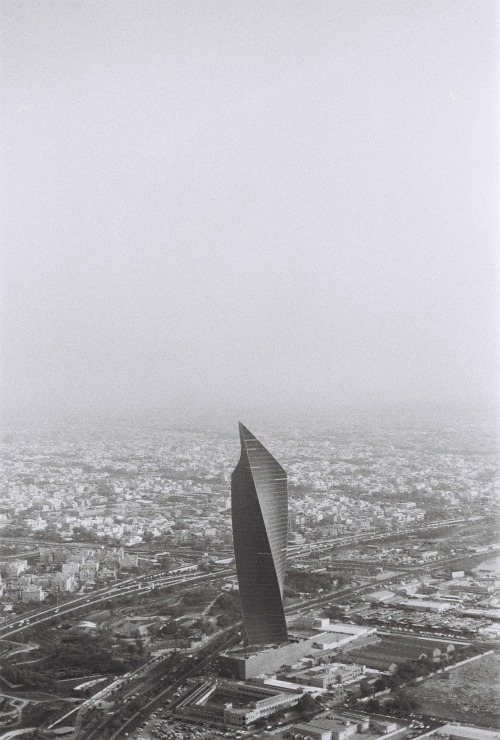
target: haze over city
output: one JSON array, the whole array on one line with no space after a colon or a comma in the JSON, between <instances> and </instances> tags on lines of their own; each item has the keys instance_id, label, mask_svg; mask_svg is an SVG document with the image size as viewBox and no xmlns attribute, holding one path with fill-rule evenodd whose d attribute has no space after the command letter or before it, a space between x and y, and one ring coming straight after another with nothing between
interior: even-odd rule
<instances>
[{"instance_id":1,"label":"haze over city","mask_svg":"<svg viewBox=\"0 0 500 740\"><path fill-rule=\"evenodd\" d=\"M498 473L498 239L499 7L493 0L4 0L0 5L0 87L3 113L0 144L0 740L343 740L500 740L500 563Z\"/></svg>"},{"instance_id":2,"label":"haze over city","mask_svg":"<svg viewBox=\"0 0 500 740\"><path fill-rule=\"evenodd\" d=\"M469 0L252 2L34 2L6 0L2 4L2 319L2 402L6 416L75 413L106 414L230 407L231 412L259 408L310 409L340 405L493 404L496 360L495 236L498 15L494 2L473 3Z\"/></svg>"}]
</instances>

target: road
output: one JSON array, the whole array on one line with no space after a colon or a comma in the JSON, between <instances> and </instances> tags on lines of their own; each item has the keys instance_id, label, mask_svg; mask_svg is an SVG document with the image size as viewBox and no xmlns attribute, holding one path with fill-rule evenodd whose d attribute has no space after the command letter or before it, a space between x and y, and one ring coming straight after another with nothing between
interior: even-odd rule
<instances>
[{"instance_id":1,"label":"road","mask_svg":"<svg viewBox=\"0 0 500 740\"><path fill-rule=\"evenodd\" d=\"M466 646L470 645L474 641L459 637L453 637L441 634L417 633L411 630L402 630L386 628L382 630L377 628L377 636L400 637L410 637L416 640L435 642L443 642L456 644L460 644Z\"/></svg>"},{"instance_id":2,"label":"road","mask_svg":"<svg viewBox=\"0 0 500 740\"><path fill-rule=\"evenodd\" d=\"M357 596L373 589L375 585L371 582L351 587L347 587L338 591L327 593L313 599L307 599L306 603L298 602L287 606L285 610L287 614L300 613L305 611L308 612L313 608L318 607L326 603L333 603L341 601L350 596ZM170 686L169 689L164 690L136 712L132 718L113 734L110 740L119 740L125 737L125 731L131 733L140 723L140 718L145 710L149 712L153 711L153 707L161 702L170 691ZM389 582L400 576L392 573L382 578L376 583L385 582ZM99 736L94 734L89 735L83 735L84 740L98 740ZM175 688L183 682L187 676L183 679L178 679L175 684ZM99 728L101 731L106 726L104 722ZM433 564L434 569L440 567L439 564ZM422 566L415 566L413 570L418 570ZM439 638L435 636L434 640L447 638ZM150 691L149 686L145 691ZM451 642L457 642L454 640L448 640ZM221 648L218 648L216 652L219 652ZM201 666L198 666L198 673ZM172 692L176 690L173 687ZM391 634L399 634L397 632Z\"/></svg>"},{"instance_id":3,"label":"road","mask_svg":"<svg viewBox=\"0 0 500 740\"><path fill-rule=\"evenodd\" d=\"M212 573L204 574L169 575L168 572L146 576L140 576L109 587L102 588L89 594L83 595L57 606L38 610L9 619L0 626L0 639L6 639L21 632L43 624L50 621L57 616L64 616L83 609L89 610L101 605L107 600L140 593L175 585L193 584L204 581L213 581L221 578L234 576L234 568L224 568Z\"/></svg>"},{"instance_id":4,"label":"road","mask_svg":"<svg viewBox=\"0 0 500 740\"><path fill-rule=\"evenodd\" d=\"M209 582L223 578L231 578L235 576L235 567L225 567L213 573L173 575L166 571L152 575L130 578L118 584L99 589L91 594L79 596L57 607L44 608L11 619L0 626L0 639L10 637L24 630L42 625L58 616L63 616L84 609L93 609L109 599L117 598L155 588L163 588L175 585L190 585L205 581ZM373 541L393 537L395 532L389 533L374 533L318 542L296 548L291 548L290 558L303 557L305 553L329 549L335 546ZM306 611L326 603L336 602L373 589L373 583L347 588L309 600L305 603L296 603L287 607L287 613ZM473 520L456 519L440 521L420 527L400 531L398 534L411 534L443 527L469 524ZM428 570L442 567L444 561L422 566L409 567L406 572L417 571L424 567ZM147 677L149 663L137 669L135 678ZM393 573L379 579L377 585L385 581L389 582L397 576ZM92 702L102 693L106 694L110 690L109 686L87 701ZM55 722L54 726L73 713L71 712ZM156 696L147 706L156 700ZM118 682L124 681L123 676ZM78 708L85 706L86 702Z\"/></svg>"},{"instance_id":5,"label":"road","mask_svg":"<svg viewBox=\"0 0 500 740\"><path fill-rule=\"evenodd\" d=\"M41 608L12 618L2 623L0 627L0 639L7 638L25 630L48 622L56 616L63 616L72 612L97 606L109 599L120 598L128 594L136 594L143 589L160 588L178 584L193 583L205 580L216 580L221 577L235 575L235 570L233 566L222 568L213 573L194 575L173 575L167 570L152 575L132 577L112 586L107 586L87 594L76 597L58 606ZM417 527L396 532L377 532L330 539L299 546L289 546L288 551L290 559L298 558L313 552L321 552L335 547L370 542L406 534L415 534L447 526L468 525L489 518L476 516L469 519L461 518L442 520ZM431 564L440 566L454 561L449 560ZM431 567L424 564L420 567Z\"/></svg>"},{"instance_id":6,"label":"road","mask_svg":"<svg viewBox=\"0 0 500 740\"><path fill-rule=\"evenodd\" d=\"M0 544L4 542L40 547L41 546L46 547L44 546L71 548L87 548L96 550L105 549L106 545L94 542L60 541L43 540L35 539L32 537L22 537L0 535Z\"/></svg>"},{"instance_id":7,"label":"road","mask_svg":"<svg viewBox=\"0 0 500 740\"><path fill-rule=\"evenodd\" d=\"M30 727L26 728L19 729L11 730L1 735L0 736L0 740L10 740L15 737L20 736L36 729L36 727Z\"/></svg>"},{"instance_id":8,"label":"road","mask_svg":"<svg viewBox=\"0 0 500 740\"><path fill-rule=\"evenodd\" d=\"M411 528L403 529L390 532L373 532L360 535L353 535L345 537L327 539L308 544L300 545L293 545L288 547L288 555L294 555L307 554L312 551L320 551L334 547L369 542L405 535L416 534L445 527L476 524L482 521L489 521L489 517L485 516L476 516L467 518L458 518L441 520Z\"/></svg>"},{"instance_id":9,"label":"road","mask_svg":"<svg viewBox=\"0 0 500 740\"><path fill-rule=\"evenodd\" d=\"M141 716L146 712L151 713L156 707L164 704L165 700L170 699L178 688L189 678L198 674L217 655L220 650L224 649L233 642L239 641L240 637L234 638L234 626L224 630L212 639L213 645L208 644L199 649L198 654L208 651L205 656L194 660L188 656L182 656L180 663L171 674L173 678L165 688L160 688L166 679L164 675L160 678L157 674L161 669L161 664L156 666L145 679L141 688L135 685L125 684L123 694L113 696L113 701L123 708L131 697L137 698L142 697L146 699L149 692L155 692L154 696L145 702L112 736L111 740L127 732L131 733L141 722ZM87 740L101 740L105 733L105 729L111 718L106 716L96 727L90 726L78 733L78 737ZM229 635L227 639L223 639L225 635Z\"/></svg>"},{"instance_id":10,"label":"road","mask_svg":"<svg viewBox=\"0 0 500 740\"><path fill-rule=\"evenodd\" d=\"M141 715L144 713L150 713L165 703L165 699L170 698L179 687L189 678L199 674L216 656L220 651L226 649L236 639L232 637L220 645L210 653L196 665L179 678L173 685L154 697L128 720L124 725L111 736L109 740L119 740L120 737L126 737L126 733L131 734L141 722ZM97 740L99 738L89 737L84 740Z\"/></svg>"}]
</instances>

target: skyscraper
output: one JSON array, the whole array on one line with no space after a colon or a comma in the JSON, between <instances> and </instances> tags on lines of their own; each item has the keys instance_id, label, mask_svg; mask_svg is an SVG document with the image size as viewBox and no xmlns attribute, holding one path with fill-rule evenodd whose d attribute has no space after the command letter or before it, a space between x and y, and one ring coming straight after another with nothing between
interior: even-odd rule
<instances>
[{"instance_id":1,"label":"skyscraper","mask_svg":"<svg viewBox=\"0 0 500 740\"><path fill-rule=\"evenodd\" d=\"M241 447L240 459L232 475L231 486L232 520L235 560L242 606L244 627L248 644L257 645L286 642L288 638L283 603L283 593L286 563L286 552L288 532L288 501L286 472L254 435L240 423L239 428Z\"/></svg>"}]
</instances>

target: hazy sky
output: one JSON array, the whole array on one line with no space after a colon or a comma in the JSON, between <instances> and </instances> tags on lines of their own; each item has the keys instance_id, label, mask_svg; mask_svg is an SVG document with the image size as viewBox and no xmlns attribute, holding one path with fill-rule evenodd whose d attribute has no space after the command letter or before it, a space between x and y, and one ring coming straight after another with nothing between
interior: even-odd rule
<instances>
[{"instance_id":1,"label":"hazy sky","mask_svg":"<svg viewBox=\"0 0 500 740\"><path fill-rule=\"evenodd\" d=\"M2 0L1 94L2 360L2 397L6 411L129 410L219 404L233 407L402 402L492 402L496 357L496 100L499 81L497 2L483 0Z\"/></svg>"}]
</instances>

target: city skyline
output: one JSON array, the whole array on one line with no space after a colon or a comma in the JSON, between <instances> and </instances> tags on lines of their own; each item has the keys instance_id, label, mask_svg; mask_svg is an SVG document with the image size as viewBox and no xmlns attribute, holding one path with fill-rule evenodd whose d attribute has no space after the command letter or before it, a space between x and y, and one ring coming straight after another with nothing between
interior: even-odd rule
<instances>
[{"instance_id":1,"label":"city skyline","mask_svg":"<svg viewBox=\"0 0 500 740\"><path fill-rule=\"evenodd\" d=\"M285 549L286 506L279 507L284 527L268 527L276 508L264 505L265 515L255 517L257 493L284 492L284 469L289 487L287 560L285 589L288 642L261 646L241 644L241 599L246 588L235 568L231 517L230 480L241 444L233 432L120 423L15 425L2 435L0 578L0 628L3 641L2 677L17 686L15 699L4 687L2 725L10 730L15 717L21 727L77 727L86 740L116 736L121 740L164 728L176 737L203 740L235 736L237 727L263 738L271 726L281 740L298 721L293 707L315 713L314 723L328 710L344 722L345 699L352 710L369 711L374 730L391 716L412 734L415 707L424 724L461 720L485 727L500 727L495 701L500 581L495 478L498 467L494 429L485 420L388 417L337 419L335 424L255 426L267 449L242 429L254 470L238 477L254 506L240 528L254 562L252 587L270 586L276 610L262 612L265 622L282 612L279 584L270 567ZM53 702L31 701L35 689L52 692ZM452 671L450 682L433 678L437 667ZM398 688L409 680L413 703L409 704ZM264 518L276 546L274 560L264 529ZM75 702L75 682L91 691ZM256 634L255 641L283 639L268 632ZM267 548L264 568L255 560ZM317 695L318 703L309 701L304 691ZM425 680L413 688L415 676ZM260 498L272 504L272 494Z\"/></svg>"}]
</instances>

